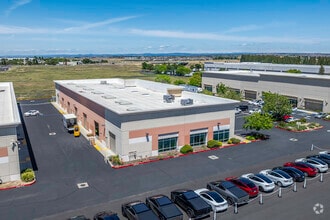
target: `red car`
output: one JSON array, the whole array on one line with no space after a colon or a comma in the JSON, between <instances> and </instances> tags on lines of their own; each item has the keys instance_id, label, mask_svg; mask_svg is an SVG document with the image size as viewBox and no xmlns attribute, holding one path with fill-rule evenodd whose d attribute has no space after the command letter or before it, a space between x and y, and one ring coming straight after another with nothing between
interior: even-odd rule
<instances>
[{"instance_id":1,"label":"red car","mask_svg":"<svg viewBox=\"0 0 330 220\"><path fill-rule=\"evenodd\" d=\"M305 176L314 177L317 175L318 171L315 167L304 162L288 162L283 165L285 167L293 167L304 172Z\"/></svg>"},{"instance_id":2,"label":"red car","mask_svg":"<svg viewBox=\"0 0 330 220\"><path fill-rule=\"evenodd\" d=\"M246 178L242 177L237 178L235 177L230 177L226 178L226 180L231 182L238 187L248 193L250 198L255 197L257 196L259 192L258 188L253 182Z\"/></svg>"}]
</instances>

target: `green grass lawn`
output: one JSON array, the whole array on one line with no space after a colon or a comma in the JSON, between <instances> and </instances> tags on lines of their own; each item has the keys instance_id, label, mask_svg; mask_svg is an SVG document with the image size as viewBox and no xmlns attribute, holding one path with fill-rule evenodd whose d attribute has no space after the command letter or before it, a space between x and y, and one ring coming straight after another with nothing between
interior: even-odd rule
<instances>
[{"instance_id":1,"label":"green grass lawn","mask_svg":"<svg viewBox=\"0 0 330 220\"><path fill-rule=\"evenodd\" d=\"M17 100L22 100L41 99L50 98L55 95L54 80L90 79L107 78L136 78L155 81L154 80L156 76L153 74L141 74L141 65L126 63L128 64L100 65L90 65L68 66L14 66L8 71L4 72L0 72L0 82L13 82L15 92ZM171 77L173 81L177 79L182 79L187 81L187 77Z\"/></svg>"}]
</instances>

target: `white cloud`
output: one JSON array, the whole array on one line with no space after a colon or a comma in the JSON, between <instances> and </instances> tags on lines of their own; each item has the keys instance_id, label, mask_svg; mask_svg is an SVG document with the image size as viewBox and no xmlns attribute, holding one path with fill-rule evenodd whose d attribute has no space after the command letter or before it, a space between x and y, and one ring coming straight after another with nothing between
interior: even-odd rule
<instances>
[{"instance_id":1,"label":"white cloud","mask_svg":"<svg viewBox=\"0 0 330 220\"><path fill-rule=\"evenodd\" d=\"M292 43L309 44L318 43L324 41L330 41L330 39L320 39L292 37L278 37L258 36L252 37L242 36L238 36L219 34L208 33L186 32L179 31L159 30L150 30L136 29L132 29L128 32L135 35L154 37L167 38L187 39L204 40L226 41L241 42L246 42L269 43Z\"/></svg>"},{"instance_id":2,"label":"white cloud","mask_svg":"<svg viewBox=\"0 0 330 220\"><path fill-rule=\"evenodd\" d=\"M8 16L10 15L10 13L18 8L31 2L33 1L31 0L18 0L16 1L5 11L5 15Z\"/></svg>"},{"instance_id":3,"label":"white cloud","mask_svg":"<svg viewBox=\"0 0 330 220\"><path fill-rule=\"evenodd\" d=\"M231 28L223 33L235 33L240 32L251 31L261 29L265 26L251 25L247 25L245 26L235 27Z\"/></svg>"},{"instance_id":4,"label":"white cloud","mask_svg":"<svg viewBox=\"0 0 330 220\"><path fill-rule=\"evenodd\" d=\"M108 19L103 21L91 23L86 24L79 26L72 27L66 28L62 31L68 32L73 31L78 31L85 30L93 28L95 28L107 25L124 21L129 20L137 17L135 16L125 16L127 17L123 17Z\"/></svg>"}]
</instances>

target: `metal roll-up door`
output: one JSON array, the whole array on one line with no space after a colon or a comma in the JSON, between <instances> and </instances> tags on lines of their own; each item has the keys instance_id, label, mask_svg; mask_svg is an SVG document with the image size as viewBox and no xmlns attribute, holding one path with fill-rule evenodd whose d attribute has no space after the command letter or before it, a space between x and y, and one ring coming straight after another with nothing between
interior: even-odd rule
<instances>
[{"instance_id":1,"label":"metal roll-up door","mask_svg":"<svg viewBox=\"0 0 330 220\"><path fill-rule=\"evenodd\" d=\"M257 97L257 92L256 91L246 90L244 91L245 97L245 99L250 100L256 99Z\"/></svg>"},{"instance_id":2,"label":"metal roll-up door","mask_svg":"<svg viewBox=\"0 0 330 220\"><path fill-rule=\"evenodd\" d=\"M305 109L308 110L319 111L323 111L323 101L319 100L309 99L305 99Z\"/></svg>"}]
</instances>

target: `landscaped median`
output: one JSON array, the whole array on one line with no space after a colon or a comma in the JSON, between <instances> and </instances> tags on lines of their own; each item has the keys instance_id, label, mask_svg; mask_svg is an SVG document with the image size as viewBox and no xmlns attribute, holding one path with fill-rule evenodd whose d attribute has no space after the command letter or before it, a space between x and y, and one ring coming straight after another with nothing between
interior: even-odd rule
<instances>
[{"instance_id":1,"label":"landscaped median","mask_svg":"<svg viewBox=\"0 0 330 220\"><path fill-rule=\"evenodd\" d=\"M214 140L209 140L207 144L203 146L193 147L189 145L188 144L181 147L179 151L175 150L167 152L160 153L158 156L150 157L143 159L125 162L124 162L120 159L119 155L111 156L108 159L109 162L112 168L118 169L123 168L154 162L162 160L166 160L179 157L186 156L193 154L224 148L235 146L241 144L245 144L257 141L257 139L252 140L248 140L244 138L240 137L234 137L225 142L222 142Z\"/></svg>"},{"instance_id":2,"label":"landscaped median","mask_svg":"<svg viewBox=\"0 0 330 220\"><path fill-rule=\"evenodd\" d=\"M4 183L0 184L0 190L6 190L23 187L25 186L29 186L35 183L36 181L35 175L33 170L29 168L22 171L21 176L21 180L11 181Z\"/></svg>"},{"instance_id":3,"label":"landscaped median","mask_svg":"<svg viewBox=\"0 0 330 220\"><path fill-rule=\"evenodd\" d=\"M306 132L314 130L320 129L324 126L322 126L318 123L314 122L307 122L306 119L299 119L301 120L286 123L282 121L277 123L276 127L281 129L293 132Z\"/></svg>"}]
</instances>

